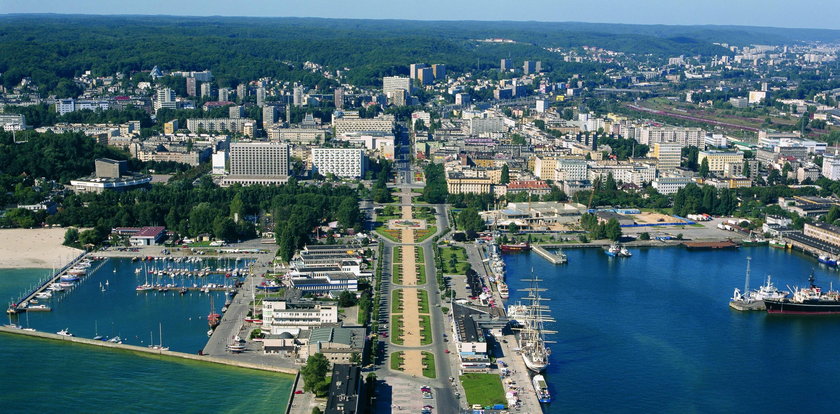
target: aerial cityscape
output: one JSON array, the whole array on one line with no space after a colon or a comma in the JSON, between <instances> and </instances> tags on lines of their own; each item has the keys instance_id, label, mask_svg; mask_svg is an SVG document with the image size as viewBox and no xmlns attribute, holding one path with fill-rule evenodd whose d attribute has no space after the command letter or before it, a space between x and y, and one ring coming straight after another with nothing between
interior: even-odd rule
<instances>
[{"instance_id":1,"label":"aerial cityscape","mask_svg":"<svg viewBox=\"0 0 840 414\"><path fill-rule=\"evenodd\" d=\"M239 412L313 414L412 413L435 414L703 412L728 413L750 406L765 412L835 412L835 341L840 329L840 209L840 43L839 6L815 0L806 15L773 1L674 6L672 20L656 1L643 0L632 9L623 3L597 0L563 15L564 5L538 0L521 4L434 1L416 13L366 0L351 5L316 0L305 6L259 1L237 6L215 1L123 6L99 0L77 5L51 1L0 5L0 292L7 305L0 336L2 412Z\"/></svg>"}]
</instances>

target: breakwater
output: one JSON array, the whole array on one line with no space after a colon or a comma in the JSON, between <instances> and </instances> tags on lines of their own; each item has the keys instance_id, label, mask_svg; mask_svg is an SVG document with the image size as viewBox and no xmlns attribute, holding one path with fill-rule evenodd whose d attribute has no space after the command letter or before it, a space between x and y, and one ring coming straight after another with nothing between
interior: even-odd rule
<instances>
[{"instance_id":1,"label":"breakwater","mask_svg":"<svg viewBox=\"0 0 840 414\"><path fill-rule=\"evenodd\" d=\"M193 354L145 347L126 344L122 344L105 341L95 340L87 338L65 336L44 332L25 330L8 326L0 326L0 333L10 334L33 337L99 347L123 350L132 352L198 361L243 368L274 372L294 375L298 374L298 370L291 368L259 364L228 358Z\"/></svg>"}]
</instances>

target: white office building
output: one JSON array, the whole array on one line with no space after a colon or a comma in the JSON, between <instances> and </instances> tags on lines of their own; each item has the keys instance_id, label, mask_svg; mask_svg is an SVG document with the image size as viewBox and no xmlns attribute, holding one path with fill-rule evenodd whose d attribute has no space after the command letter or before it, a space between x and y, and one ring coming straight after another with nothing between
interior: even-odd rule
<instances>
[{"instance_id":1,"label":"white office building","mask_svg":"<svg viewBox=\"0 0 840 414\"><path fill-rule=\"evenodd\" d=\"M383 77L383 93L390 98L394 93L398 89L404 89L409 95L411 92L411 79L407 77L398 77Z\"/></svg>"},{"instance_id":2,"label":"white office building","mask_svg":"<svg viewBox=\"0 0 840 414\"><path fill-rule=\"evenodd\" d=\"M559 181L582 181L588 179L588 165L585 159L581 159L560 158L555 161L555 179Z\"/></svg>"},{"instance_id":3,"label":"white office building","mask_svg":"<svg viewBox=\"0 0 840 414\"><path fill-rule=\"evenodd\" d=\"M272 142L250 142L248 143L232 143L230 146L230 171L231 175L247 176L272 176L270 177L288 176L289 172L289 144Z\"/></svg>"},{"instance_id":4,"label":"white office building","mask_svg":"<svg viewBox=\"0 0 840 414\"><path fill-rule=\"evenodd\" d=\"M363 149L351 148L315 148L311 149L313 170L324 176L331 173L337 177L348 178L358 178L363 177L366 169L367 158Z\"/></svg>"}]
</instances>

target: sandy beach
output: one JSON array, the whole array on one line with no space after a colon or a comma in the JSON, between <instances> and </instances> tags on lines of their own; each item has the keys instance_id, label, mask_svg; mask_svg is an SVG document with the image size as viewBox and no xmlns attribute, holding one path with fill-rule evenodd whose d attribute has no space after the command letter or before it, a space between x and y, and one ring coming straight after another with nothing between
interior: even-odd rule
<instances>
[{"instance_id":1,"label":"sandy beach","mask_svg":"<svg viewBox=\"0 0 840 414\"><path fill-rule=\"evenodd\" d=\"M62 245L66 229L62 228L52 229L0 229L0 268L49 268L62 266L67 262L82 252L82 250L67 247Z\"/></svg>"}]
</instances>

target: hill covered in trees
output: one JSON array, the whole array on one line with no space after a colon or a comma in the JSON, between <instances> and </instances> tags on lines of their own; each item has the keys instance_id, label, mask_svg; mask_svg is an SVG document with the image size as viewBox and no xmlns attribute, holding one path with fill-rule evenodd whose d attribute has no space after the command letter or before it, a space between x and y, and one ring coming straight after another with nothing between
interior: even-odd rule
<instances>
[{"instance_id":1,"label":"hill covered in trees","mask_svg":"<svg viewBox=\"0 0 840 414\"><path fill-rule=\"evenodd\" d=\"M327 88L335 82L303 68L303 62L312 61L334 69L348 68L346 81L359 85L378 85L382 76L406 74L410 63L445 63L451 71L460 72L497 67L500 57L509 57L515 61L542 60L549 76L564 77L574 73L584 74L605 69L605 65L564 62L561 56L544 48L594 46L612 50L663 57L683 55L723 55L731 52L711 42L760 38L755 34L782 33L774 38L784 40L798 36L839 37L836 31L792 31L784 29L614 25L592 25L571 23L447 21L359 20L297 18L41 15L0 15L0 79L8 88L28 76L46 92L71 93L74 88L68 80L90 69L95 75L109 75L119 71L128 74L157 67L173 70L213 70L220 86L229 86L266 76ZM477 41L485 38L506 38L516 41L511 45Z\"/></svg>"}]
</instances>

